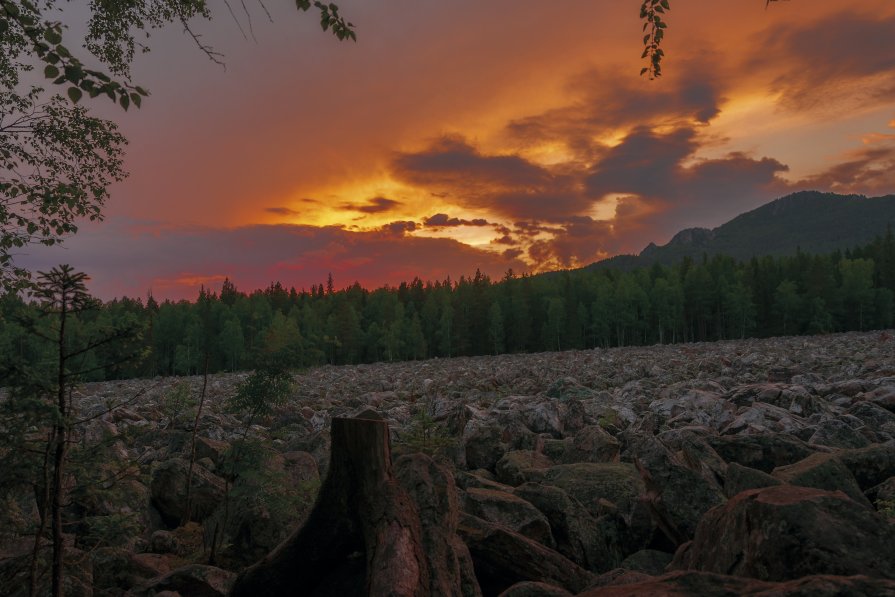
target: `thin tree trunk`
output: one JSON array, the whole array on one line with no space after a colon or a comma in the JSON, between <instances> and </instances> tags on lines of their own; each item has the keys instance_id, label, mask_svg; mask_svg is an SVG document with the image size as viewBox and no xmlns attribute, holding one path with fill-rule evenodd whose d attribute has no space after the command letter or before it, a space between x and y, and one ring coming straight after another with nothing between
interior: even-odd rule
<instances>
[{"instance_id":1,"label":"thin tree trunk","mask_svg":"<svg viewBox=\"0 0 895 597\"><path fill-rule=\"evenodd\" d=\"M196 441L199 422L202 414L206 393L208 377L208 370L209 356L206 351L204 362L204 368L203 383L196 415L192 431L191 440L190 457L187 478L187 483L185 503L184 509L181 520L182 524L186 524L190 520L192 507L191 500L193 471L195 463L196 449Z\"/></svg>"},{"instance_id":2,"label":"thin tree trunk","mask_svg":"<svg viewBox=\"0 0 895 597\"><path fill-rule=\"evenodd\" d=\"M62 517L64 466L66 453L67 439L66 427L67 423L66 376L65 368L66 364L65 335L67 308L67 298L64 292L61 298L58 356L57 385L57 420L55 426L55 446L53 464L53 482L51 510L51 518L53 542L52 569L52 597L64 597L63 578L64 544L63 538Z\"/></svg>"},{"instance_id":3,"label":"thin tree trunk","mask_svg":"<svg viewBox=\"0 0 895 597\"><path fill-rule=\"evenodd\" d=\"M52 428L49 433L43 462L42 473L42 485L40 488L42 493L39 505L40 522L36 532L29 574L29 597L36 597L37 593L38 568L39 556L43 535L46 529L46 526L49 515L50 493L50 480L49 476L50 466L50 453L53 449L55 434L55 428Z\"/></svg>"}]
</instances>

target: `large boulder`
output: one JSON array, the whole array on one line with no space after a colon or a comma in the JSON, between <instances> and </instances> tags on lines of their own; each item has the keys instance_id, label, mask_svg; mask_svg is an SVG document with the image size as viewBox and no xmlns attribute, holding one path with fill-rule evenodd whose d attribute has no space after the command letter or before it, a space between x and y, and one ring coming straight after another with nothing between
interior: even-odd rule
<instances>
[{"instance_id":1,"label":"large boulder","mask_svg":"<svg viewBox=\"0 0 895 597\"><path fill-rule=\"evenodd\" d=\"M644 480L648 507L657 525L675 546L691 538L702 515L711 508L723 502L725 497L718 483L705 478L701 472L694 471L672 453L655 436L637 434L626 438L626 456L634 460Z\"/></svg>"},{"instance_id":2,"label":"large boulder","mask_svg":"<svg viewBox=\"0 0 895 597\"><path fill-rule=\"evenodd\" d=\"M849 469L832 454L819 453L810 456L796 463L774 469L772 475L783 482L801 486L832 491L841 491L857 502L869 508L873 507L861 490Z\"/></svg>"},{"instance_id":3,"label":"large boulder","mask_svg":"<svg viewBox=\"0 0 895 597\"><path fill-rule=\"evenodd\" d=\"M895 384L891 384L882 385L870 391L863 394L863 398L870 401L876 405L882 407L891 412L895 413Z\"/></svg>"},{"instance_id":4,"label":"large boulder","mask_svg":"<svg viewBox=\"0 0 895 597\"><path fill-rule=\"evenodd\" d=\"M554 464L551 459L539 452L531 450L512 450L505 453L495 465L496 476L499 481L508 485L517 486L527 481L529 476L524 473L529 469L546 469Z\"/></svg>"},{"instance_id":5,"label":"large boulder","mask_svg":"<svg viewBox=\"0 0 895 597\"><path fill-rule=\"evenodd\" d=\"M283 454L284 466L285 470L288 474L292 483L297 487L306 484L313 484L320 481L320 475L319 468L315 459L309 452L299 451L291 451Z\"/></svg>"},{"instance_id":6,"label":"large boulder","mask_svg":"<svg viewBox=\"0 0 895 597\"><path fill-rule=\"evenodd\" d=\"M619 441L598 425L589 425L578 431L571 440L567 439L565 449L562 456L563 463L589 462L619 462Z\"/></svg>"},{"instance_id":7,"label":"large boulder","mask_svg":"<svg viewBox=\"0 0 895 597\"><path fill-rule=\"evenodd\" d=\"M858 429L854 428L844 421L839 419L826 419L817 425L815 432L808 438L808 443L818 445L836 448L862 448L867 446L871 443L863 433Z\"/></svg>"},{"instance_id":8,"label":"large boulder","mask_svg":"<svg viewBox=\"0 0 895 597\"><path fill-rule=\"evenodd\" d=\"M781 485L742 492L724 504L709 511L700 522L693 541L679 549L672 564L674 569L692 569L769 580L789 580L812 574L857 575L862 574L895 578L895 543L891 539L895 530L895 525L874 512L854 502L843 493L789 485Z\"/></svg>"},{"instance_id":9,"label":"large boulder","mask_svg":"<svg viewBox=\"0 0 895 597\"><path fill-rule=\"evenodd\" d=\"M852 473L861 489L865 491L895 475L895 442L889 442L885 444L875 445L859 449L843 450L837 453L837 457Z\"/></svg>"},{"instance_id":10,"label":"large boulder","mask_svg":"<svg viewBox=\"0 0 895 597\"><path fill-rule=\"evenodd\" d=\"M721 457L728 463L735 463L769 473L775 468L794 463L819 450L788 434L782 433L767 433L754 435L719 436L706 438L708 442Z\"/></svg>"},{"instance_id":11,"label":"large boulder","mask_svg":"<svg viewBox=\"0 0 895 597\"><path fill-rule=\"evenodd\" d=\"M189 464L186 460L176 458L156 464L152 472L150 486L150 502L158 511L167 525L174 527L181 523L185 518L199 522L203 521L215 511L222 501L225 493L225 484L223 480L200 466L193 466L190 495L190 512L188 517L184 516L186 507Z\"/></svg>"},{"instance_id":12,"label":"large boulder","mask_svg":"<svg viewBox=\"0 0 895 597\"><path fill-rule=\"evenodd\" d=\"M609 525L612 530L606 540L607 550L611 553L620 548L622 557L645 547L651 540L655 527L649 511L642 499L646 489L640 474L634 465L627 463L577 463L550 467L539 481L544 485L552 485L561 489L571 498L583 506L586 511L603 525L605 516L615 520ZM617 543L614 533L618 533Z\"/></svg>"},{"instance_id":13,"label":"large boulder","mask_svg":"<svg viewBox=\"0 0 895 597\"><path fill-rule=\"evenodd\" d=\"M196 564L191 564L174 570L162 576L151 580L132 592L135 597L147 597L160 594L164 590L194 597L224 597L228 594L236 578L236 574L216 567Z\"/></svg>"},{"instance_id":14,"label":"large boulder","mask_svg":"<svg viewBox=\"0 0 895 597\"><path fill-rule=\"evenodd\" d=\"M739 408L735 419L722 429L722 434L726 435L745 434L761 434L777 432L793 434L797 434L810 427L806 420L787 409L763 402L755 402L751 406Z\"/></svg>"},{"instance_id":15,"label":"large boulder","mask_svg":"<svg viewBox=\"0 0 895 597\"><path fill-rule=\"evenodd\" d=\"M509 588L501 593L498 597L573 597L571 593L557 586L541 582L525 581L513 585Z\"/></svg>"},{"instance_id":16,"label":"large boulder","mask_svg":"<svg viewBox=\"0 0 895 597\"><path fill-rule=\"evenodd\" d=\"M548 469L543 476L542 483L556 486L562 489L579 502L594 516L598 516L605 512L601 501L605 500L614 504L623 515L630 516L636 512L645 513L640 507L640 497L646 490L640 475L634 465L629 463L576 463L555 466Z\"/></svg>"},{"instance_id":17,"label":"large boulder","mask_svg":"<svg viewBox=\"0 0 895 597\"><path fill-rule=\"evenodd\" d=\"M503 525L514 531L551 548L555 547L555 542L551 533L551 527L544 515L534 506L525 500L512 494L488 489L470 488L463 493L462 510L489 522Z\"/></svg>"},{"instance_id":18,"label":"large boulder","mask_svg":"<svg viewBox=\"0 0 895 597\"><path fill-rule=\"evenodd\" d=\"M671 562L673 558L673 554L666 552L650 549L645 549L634 553L627 557L618 567L655 576L663 574L666 568Z\"/></svg>"},{"instance_id":19,"label":"large boulder","mask_svg":"<svg viewBox=\"0 0 895 597\"><path fill-rule=\"evenodd\" d=\"M481 419L475 418L468 421L463 433L463 443L465 450L465 461L469 469L482 469L493 470L495 465L503 455L507 448L502 439L502 430L498 425L486 423Z\"/></svg>"},{"instance_id":20,"label":"large boulder","mask_svg":"<svg viewBox=\"0 0 895 597\"><path fill-rule=\"evenodd\" d=\"M197 460L207 458L211 460L215 467L219 467L231 445L226 442L205 437L196 437L195 454Z\"/></svg>"},{"instance_id":21,"label":"large boulder","mask_svg":"<svg viewBox=\"0 0 895 597\"><path fill-rule=\"evenodd\" d=\"M729 466L711 446L703 435L685 429L679 436L677 443L677 454L682 464L701 475L710 485L720 489L723 484L727 474L727 470ZM676 449L667 443L660 435L659 439L672 450Z\"/></svg>"},{"instance_id":22,"label":"large boulder","mask_svg":"<svg viewBox=\"0 0 895 597\"><path fill-rule=\"evenodd\" d=\"M863 576L828 576L824 575L810 576L786 582L771 582L699 571L679 571L658 577L597 588L580 593L577 597L638 597L646 595L653 597L715 596L732 597L753 595L757 597L840 597L846 595L850 597L895 597L895 582L883 579Z\"/></svg>"},{"instance_id":23,"label":"large boulder","mask_svg":"<svg viewBox=\"0 0 895 597\"><path fill-rule=\"evenodd\" d=\"M528 581L542 582L561 587L573 593L580 592L594 580L594 575L557 552L546 547L503 526L490 523L466 513L461 519L458 529L460 536L469 548L475 566L476 576L485 595L498 594L519 582Z\"/></svg>"},{"instance_id":24,"label":"large boulder","mask_svg":"<svg viewBox=\"0 0 895 597\"><path fill-rule=\"evenodd\" d=\"M779 485L783 483L781 480L764 472L732 462L727 468L727 472L725 480L724 489L725 495L730 498L742 492L747 490Z\"/></svg>"},{"instance_id":25,"label":"large boulder","mask_svg":"<svg viewBox=\"0 0 895 597\"><path fill-rule=\"evenodd\" d=\"M620 543L619 532L615 517L605 516L596 518L579 503L559 487L537 483L526 483L514 489L514 494L522 498L536 507L548 520L555 543L555 549L579 565L592 571L601 572L608 570L618 565L622 558L623 548Z\"/></svg>"}]
</instances>

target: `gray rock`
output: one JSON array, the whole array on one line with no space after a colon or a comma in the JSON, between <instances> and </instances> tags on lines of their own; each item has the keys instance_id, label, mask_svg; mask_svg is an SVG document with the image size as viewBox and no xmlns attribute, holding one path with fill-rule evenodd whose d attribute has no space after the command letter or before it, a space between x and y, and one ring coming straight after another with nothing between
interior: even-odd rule
<instances>
[{"instance_id":1,"label":"gray rock","mask_svg":"<svg viewBox=\"0 0 895 597\"><path fill-rule=\"evenodd\" d=\"M534 506L526 500L511 493L486 489L471 488L465 491L462 496L461 507L463 511L489 522L502 525L520 534L551 548L555 548L555 542L551 532L551 527L544 515Z\"/></svg>"},{"instance_id":2,"label":"gray rock","mask_svg":"<svg viewBox=\"0 0 895 597\"><path fill-rule=\"evenodd\" d=\"M764 472L735 463L731 463L728 467L724 486L724 490L726 497L731 498L744 491L783 484L780 479L772 476Z\"/></svg>"},{"instance_id":3,"label":"gray rock","mask_svg":"<svg viewBox=\"0 0 895 597\"><path fill-rule=\"evenodd\" d=\"M156 465L152 472L150 487L150 502L158 511L169 526L177 526L184 518L187 494L187 482L189 463L181 458L175 458ZM224 498L224 481L200 466L194 466L190 496L191 505L189 519L199 522L203 521L215 511Z\"/></svg>"}]
</instances>

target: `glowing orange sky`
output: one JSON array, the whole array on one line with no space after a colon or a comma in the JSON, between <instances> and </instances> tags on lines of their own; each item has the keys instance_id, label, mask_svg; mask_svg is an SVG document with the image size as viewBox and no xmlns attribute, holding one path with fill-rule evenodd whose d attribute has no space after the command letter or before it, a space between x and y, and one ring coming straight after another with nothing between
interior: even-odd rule
<instances>
[{"instance_id":1,"label":"glowing orange sky","mask_svg":"<svg viewBox=\"0 0 895 597\"><path fill-rule=\"evenodd\" d=\"M790 0L765 8L762 0L672 0L663 77L653 82L640 77L638 1L570 0L561 3L465 0L419 3L342 1L342 10L357 25L358 43L341 43L316 29L316 21L286 8L275 10L273 24L255 14L255 42L245 40L225 12L212 23L197 23L205 39L227 53L226 71L208 62L176 28L154 35L151 54L137 58L134 78L153 92L141 111L124 114L102 105L99 111L116 119L130 140L127 163L132 176L114 188L104 225L87 227L68 243L68 253L34 252L35 265L69 261L94 276L94 290L106 298L120 294L193 297L200 282L216 287L226 275L247 291L276 279L299 288L320 282L332 270L340 287L356 280L375 286L417 276L432 279L471 273L478 267L496 277L509 267L530 271L583 265L618 252L639 252L649 241L664 243L683 226L713 226L786 193L805 188L880 195L895 192L895 5L890 1Z\"/></svg>"}]
</instances>

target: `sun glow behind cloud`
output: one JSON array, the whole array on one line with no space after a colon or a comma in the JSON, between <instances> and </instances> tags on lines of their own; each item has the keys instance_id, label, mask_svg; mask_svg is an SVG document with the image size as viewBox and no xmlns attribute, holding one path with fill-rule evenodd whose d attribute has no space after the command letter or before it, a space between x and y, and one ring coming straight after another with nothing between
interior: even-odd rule
<instances>
[{"instance_id":1,"label":"sun glow behind cloud","mask_svg":"<svg viewBox=\"0 0 895 597\"><path fill-rule=\"evenodd\" d=\"M160 262L140 261L153 278L188 297L205 276L229 275L247 289L282 275L285 285L310 286L330 267L345 285L357 278L368 284L397 283L395 276L458 277L480 268L496 276L509 267L534 271L582 265L621 252L637 252L651 241L663 243L682 227L714 225L800 187L882 193L895 191L885 173L895 154L891 138L895 100L895 8L889 0L868 0L857 7L830 0L791 0L765 10L762 0L732 3L720 12L714 0L678 2L671 13L664 78L651 82L639 77L637 7L613 0L570 0L561 6L514 1L421 3L405 9L346 0L342 9L359 25L358 45L334 43L306 22L281 8L255 45L241 43L238 32L220 30L229 56L227 74L180 59L193 50L172 31L137 72L154 93L144 109L121 120L131 141L130 180L115 187L108 211L113 218L158 222L128 236ZM117 270L110 262L125 227L108 225L71 240L68 261L78 262L97 281ZM142 294L149 282L129 271L116 293ZM203 252L198 241L221 243L218 251Z\"/></svg>"}]
</instances>

